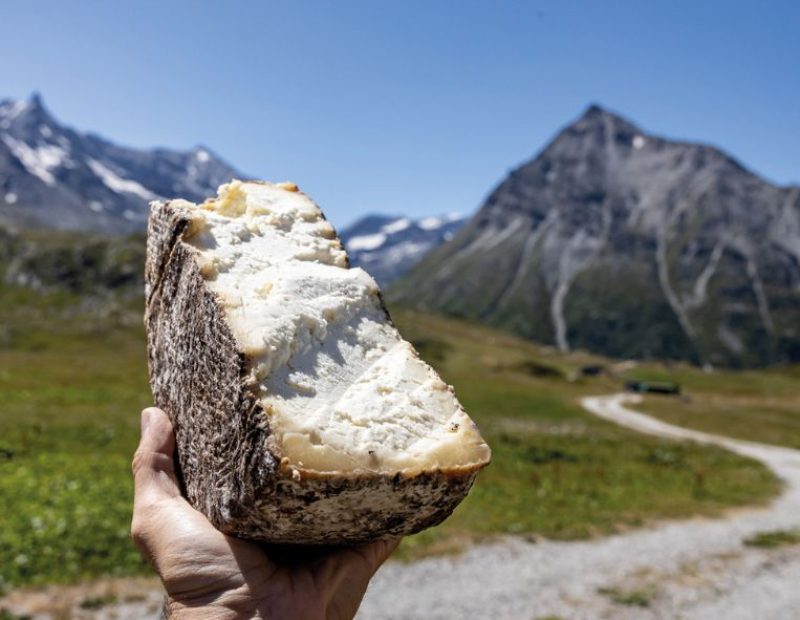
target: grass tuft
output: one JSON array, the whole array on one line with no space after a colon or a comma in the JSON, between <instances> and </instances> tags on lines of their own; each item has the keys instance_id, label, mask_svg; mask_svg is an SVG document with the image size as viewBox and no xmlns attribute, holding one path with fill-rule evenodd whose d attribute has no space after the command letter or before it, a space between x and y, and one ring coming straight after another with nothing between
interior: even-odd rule
<instances>
[{"instance_id":1,"label":"grass tuft","mask_svg":"<svg viewBox=\"0 0 800 620\"><path fill-rule=\"evenodd\" d=\"M613 602L620 605L645 608L649 607L655 597L657 596L658 592L655 586L646 586L630 590L623 590L616 588L599 588L598 593L608 597Z\"/></svg>"},{"instance_id":2,"label":"grass tuft","mask_svg":"<svg viewBox=\"0 0 800 620\"><path fill-rule=\"evenodd\" d=\"M28 615L21 615L15 614L5 608L0 608L0 620L33 620L32 616Z\"/></svg>"},{"instance_id":3,"label":"grass tuft","mask_svg":"<svg viewBox=\"0 0 800 620\"><path fill-rule=\"evenodd\" d=\"M752 547L766 548L769 549L800 544L800 530L793 529L791 530L778 530L759 532L748 538L743 541L744 545Z\"/></svg>"},{"instance_id":4,"label":"grass tuft","mask_svg":"<svg viewBox=\"0 0 800 620\"><path fill-rule=\"evenodd\" d=\"M87 598L80 602L79 606L81 609L92 610L97 610L117 602L118 600L116 596L110 594L108 595L98 596Z\"/></svg>"}]
</instances>

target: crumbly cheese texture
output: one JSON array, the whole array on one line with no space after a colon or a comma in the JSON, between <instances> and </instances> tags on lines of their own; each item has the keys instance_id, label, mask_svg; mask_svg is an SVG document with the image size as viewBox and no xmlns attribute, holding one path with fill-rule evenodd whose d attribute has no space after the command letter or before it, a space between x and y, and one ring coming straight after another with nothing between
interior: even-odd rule
<instances>
[{"instance_id":1,"label":"crumbly cheese texture","mask_svg":"<svg viewBox=\"0 0 800 620\"><path fill-rule=\"evenodd\" d=\"M174 200L173 205L187 212L191 224L183 240L194 246L207 286L218 296L233 334L250 362L251 381L258 385L260 401L284 456L292 467L319 472L400 472L411 474L432 469L471 467L488 462L490 450L446 383L422 360L386 318L376 282L361 268L348 268L346 252L317 205L293 185L234 181L219 188L218 197L200 205Z\"/></svg>"}]
</instances>

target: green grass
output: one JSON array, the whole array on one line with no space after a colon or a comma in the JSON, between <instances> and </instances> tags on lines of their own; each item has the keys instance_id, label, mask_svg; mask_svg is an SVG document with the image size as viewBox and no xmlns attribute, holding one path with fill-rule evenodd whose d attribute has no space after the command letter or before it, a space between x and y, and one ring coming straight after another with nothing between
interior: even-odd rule
<instances>
[{"instance_id":1,"label":"green grass","mask_svg":"<svg viewBox=\"0 0 800 620\"><path fill-rule=\"evenodd\" d=\"M117 602L118 598L114 595L104 595L102 596L98 596L87 598L81 601L79 605L80 609L97 610Z\"/></svg>"},{"instance_id":2,"label":"green grass","mask_svg":"<svg viewBox=\"0 0 800 620\"><path fill-rule=\"evenodd\" d=\"M749 371L715 371L709 374L690 367L679 366L672 368L645 367L635 371L636 377L680 382L684 388L685 398L646 397L641 409L667 422L707 432L748 440L800 449L800 375L797 367L779 367L759 372Z\"/></svg>"},{"instance_id":3,"label":"green grass","mask_svg":"<svg viewBox=\"0 0 800 620\"><path fill-rule=\"evenodd\" d=\"M18 615L11 612L4 608L0 608L0 620L32 620L32 616L28 615Z\"/></svg>"},{"instance_id":4,"label":"green grass","mask_svg":"<svg viewBox=\"0 0 800 620\"><path fill-rule=\"evenodd\" d=\"M615 603L620 605L645 608L650 606L651 602L658 594L657 589L653 586L647 586L630 590L623 590L616 588L599 588L598 593L606 596Z\"/></svg>"},{"instance_id":5,"label":"green grass","mask_svg":"<svg viewBox=\"0 0 800 620\"><path fill-rule=\"evenodd\" d=\"M560 539L573 539L618 531L662 518L717 514L724 508L768 500L780 488L777 480L759 464L717 449L665 442L631 433L585 414L576 403L580 395L615 392L619 381L606 377L567 381L581 365L605 361L583 354L564 356L489 329L460 322L399 311L392 314L398 325L455 387L460 400L477 421L494 450L493 464L482 473L469 497L445 524L405 540L399 556L406 558L457 550L471 541L506 533L540 535ZM0 349L0 587L74 581L100 576L148 572L128 538L132 490L129 461L138 439L138 413L150 400L138 300L128 308L118 304L107 317L90 319L75 310L75 299L65 295L40 296L0 285L0 324L4 329Z\"/></svg>"},{"instance_id":6,"label":"green grass","mask_svg":"<svg viewBox=\"0 0 800 620\"><path fill-rule=\"evenodd\" d=\"M748 538L743 541L744 545L754 547L771 549L786 546L791 546L800 544L800 530L774 530L770 531L759 532Z\"/></svg>"},{"instance_id":7,"label":"green grass","mask_svg":"<svg viewBox=\"0 0 800 620\"><path fill-rule=\"evenodd\" d=\"M60 332L49 331L39 317L43 314L57 315L62 309L60 298L48 309L40 297L28 310L31 321L2 309L16 335L11 343L0 349L0 570L0 590L5 586L73 581L103 575L144 573L148 570L131 544L128 531L132 494L129 460L137 442L139 410L149 402L141 328L126 328L106 321L107 329L97 322L85 326L78 318L59 321Z\"/></svg>"}]
</instances>

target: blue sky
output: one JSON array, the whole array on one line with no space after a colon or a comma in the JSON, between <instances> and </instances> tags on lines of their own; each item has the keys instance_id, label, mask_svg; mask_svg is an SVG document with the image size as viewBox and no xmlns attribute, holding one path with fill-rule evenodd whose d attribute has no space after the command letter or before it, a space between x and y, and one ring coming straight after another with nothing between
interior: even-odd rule
<instances>
[{"instance_id":1,"label":"blue sky","mask_svg":"<svg viewBox=\"0 0 800 620\"><path fill-rule=\"evenodd\" d=\"M185 148L204 143L248 175L274 180L292 179L317 200L336 225L344 225L365 212L404 213L417 216L450 211L472 212L509 169L529 158L591 102L599 102L655 133L716 144L771 181L800 183L800 2L675 1L517 2L504 1L242 2L4 2L0 0L0 97L22 98L37 89L58 118L79 129L92 130L125 145Z\"/></svg>"}]
</instances>

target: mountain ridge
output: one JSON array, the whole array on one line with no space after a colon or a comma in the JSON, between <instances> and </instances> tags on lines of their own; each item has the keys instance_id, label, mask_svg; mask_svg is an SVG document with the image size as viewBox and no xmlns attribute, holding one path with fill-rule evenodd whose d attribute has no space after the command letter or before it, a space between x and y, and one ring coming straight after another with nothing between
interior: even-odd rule
<instances>
[{"instance_id":1,"label":"mountain ridge","mask_svg":"<svg viewBox=\"0 0 800 620\"><path fill-rule=\"evenodd\" d=\"M800 290L800 188L774 186L717 147L649 134L622 117L593 104L531 159L516 167L494 188L473 218L448 242L433 251L389 291L388 298L408 305L477 319L564 349L579 347L619 357L662 357L725 365L751 365L799 359L800 339L795 328Z\"/></svg>"},{"instance_id":2,"label":"mountain ridge","mask_svg":"<svg viewBox=\"0 0 800 620\"><path fill-rule=\"evenodd\" d=\"M215 193L217 185L242 175L209 149L200 145L186 152L166 148L138 149L119 145L93 132L80 132L57 121L46 107L40 95L36 92L27 100L0 100L0 219L17 226L76 230L122 234L143 230L146 224L147 204L150 200L178 196L198 201Z\"/></svg>"}]
</instances>

